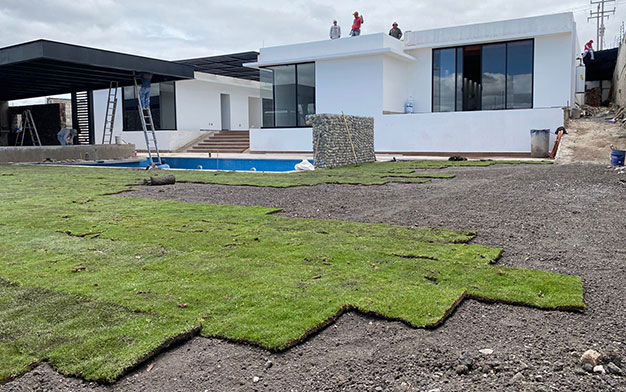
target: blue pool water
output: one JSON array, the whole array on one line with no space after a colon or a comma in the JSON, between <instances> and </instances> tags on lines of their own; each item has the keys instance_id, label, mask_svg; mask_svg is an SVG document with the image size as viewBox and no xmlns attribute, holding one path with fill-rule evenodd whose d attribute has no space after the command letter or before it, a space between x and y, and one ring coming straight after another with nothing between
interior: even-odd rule
<instances>
[{"instance_id":1,"label":"blue pool water","mask_svg":"<svg viewBox=\"0 0 626 392\"><path fill-rule=\"evenodd\" d=\"M235 171L255 171L278 172L285 172L295 170L294 166L302 161L300 160L281 160L259 159L231 159L205 158L167 157L162 159L163 162L168 164L172 169L214 170ZM89 164L89 166L114 167L145 168L149 166L149 159L143 161L121 162L106 162Z\"/></svg>"}]
</instances>

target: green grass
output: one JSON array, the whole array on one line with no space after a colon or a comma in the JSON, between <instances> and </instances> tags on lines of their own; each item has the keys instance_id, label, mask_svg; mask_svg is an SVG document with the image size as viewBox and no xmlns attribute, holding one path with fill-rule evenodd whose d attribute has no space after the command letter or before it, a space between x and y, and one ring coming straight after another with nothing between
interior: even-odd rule
<instances>
[{"instance_id":1,"label":"green grass","mask_svg":"<svg viewBox=\"0 0 626 392\"><path fill-rule=\"evenodd\" d=\"M579 277L493 265L501 250L468 243L475 233L371 224L286 218L268 214L276 210L257 207L222 206L108 196L136 184L148 174L139 171L82 168L0 166L0 358L0 380L22 373L35 362L47 360L62 373L105 382L113 381L171 339L200 327L202 335L252 343L274 351L286 349L331 320L347 306L419 327L438 326L456 302L467 296L500 302L524 304L544 309L583 309L582 283ZM299 176L292 180L284 175L272 183L269 175L251 174L238 181L236 174L175 173L189 181L228 181L258 185L269 182L278 187L323 180L324 170L313 176ZM352 180L362 176L352 171L387 172L377 167L343 169Z\"/></svg>"}]
</instances>

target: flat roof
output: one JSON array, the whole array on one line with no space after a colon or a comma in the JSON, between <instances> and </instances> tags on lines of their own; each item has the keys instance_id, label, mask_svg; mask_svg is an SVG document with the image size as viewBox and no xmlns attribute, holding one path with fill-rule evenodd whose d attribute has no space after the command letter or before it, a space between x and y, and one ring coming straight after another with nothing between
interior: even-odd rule
<instances>
[{"instance_id":1,"label":"flat roof","mask_svg":"<svg viewBox=\"0 0 626 392\"><path fill-rule=\"evenodd\" d=\"M255 51L246 52L206 57L176 61L179 63L189 65L194 67L196 71L217 75L256 81L260 81L260 70L244 67L244 63L256 62L258 58L259 53Z\"/></svg>"},{"instance_id":2,"label":"flat roof","mask_svg":"<svg viewBox=\"0 0 626 392\"><path fill-rule=\"evenodd\" d=\"M153 73L153 83L194 78L194 67L186 64L98 49L46 40L37 40L0 49L0 100L5 101L109 88L109 82L118 82L120 87L133 85L133 75L137 72Z\"/></svg>"}]
</instances>

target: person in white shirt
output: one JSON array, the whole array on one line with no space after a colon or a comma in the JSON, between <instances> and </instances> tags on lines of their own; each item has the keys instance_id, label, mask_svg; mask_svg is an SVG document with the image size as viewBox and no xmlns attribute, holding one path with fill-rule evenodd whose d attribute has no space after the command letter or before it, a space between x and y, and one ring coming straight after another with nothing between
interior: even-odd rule
<instances>
[{"instance_id":1,"label":"person in white shirt","mask_svg":"<svg viewBox=\"0 0 626 392\"><path fill-rule=\"evenodd\" d=\"M341 38L341 28L338 24L337 20L334 20L333 23L330 28L330 39L332 40Z\"/></svg>"}]
</instances>

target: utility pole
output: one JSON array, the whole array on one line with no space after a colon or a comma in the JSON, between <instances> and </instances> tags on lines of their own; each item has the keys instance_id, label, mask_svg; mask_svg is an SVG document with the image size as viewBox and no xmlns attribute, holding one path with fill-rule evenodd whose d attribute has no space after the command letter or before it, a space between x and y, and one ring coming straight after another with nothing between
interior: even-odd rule
<instances>
[{"instance_id":1,"label":"utility pole","mask_svg":"<svg viewBox=\"0 0 626 392\"><path fill-rule=\"evenodd\" d=\"M598 50L603 50L604 46L604 42L605 30L604 22L605 18L608 19L610 15L615 15L615 7L611 10L605 10L605 3L615 3L616 0L590 0L591 5L597 5L597 11L590 11L590 15L587 20L589 21L596 18L597 26L597 44Z\"/></svg>"}]
</instances>

